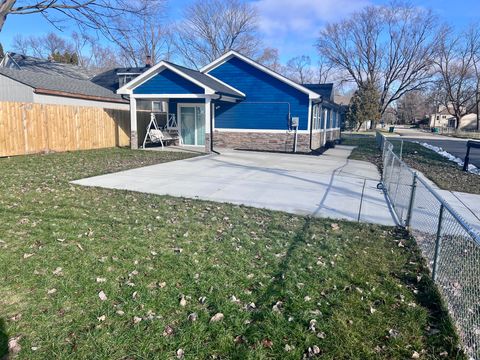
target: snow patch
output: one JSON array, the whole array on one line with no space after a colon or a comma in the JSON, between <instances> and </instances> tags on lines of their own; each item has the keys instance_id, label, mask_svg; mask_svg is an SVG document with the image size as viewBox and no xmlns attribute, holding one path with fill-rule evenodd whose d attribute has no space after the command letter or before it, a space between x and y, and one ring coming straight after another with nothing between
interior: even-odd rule
<instances>
[{"instance_id":1,"label":"snow patch","mask_svg":"<svg viewBox=\"0 0 480 360\"><path fill-rule=\"evenodd\" d=\"M455 156L444 150L440 147L435 146L427 143L425 142L416 142L424 147L429 149L435 152L451 161L455 162L456 163L463 168L464 162L462 159ZM469 164L468 168L468 172L478 175L480 175L480 169L475 166L471 164Z\"/></svg>"}]
</instances>

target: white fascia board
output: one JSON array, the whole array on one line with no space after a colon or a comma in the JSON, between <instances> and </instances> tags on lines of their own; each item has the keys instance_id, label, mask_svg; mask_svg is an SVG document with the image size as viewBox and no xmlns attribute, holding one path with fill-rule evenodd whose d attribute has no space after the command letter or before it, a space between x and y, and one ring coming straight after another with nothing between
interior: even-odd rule
<instances>
[{"instance_id":1,"label":"white fascia board","mask_svg":"<svg viewBox=\"0 0 480 360\"><path fill-rule=\"evenodd\" d=\"M233 57L236 57L255 67L260 70L281 81L295 88L300 91L305 93L309 95L309 99L319 99L322 97L320 95L297 83L271 70L255 61L248 58L240 54L235 51L231 50L217 59L212 62L199 70L202 72L207 73L216 68L227 61Z\"/></svg>"},{"instance_id":2,"label":"white fascia board","mask_svg":"<svg viewBox=\"0 0 480 360\"><path fill-rule=\"evenodd\" d=\"M205 90L205 94L215 94L214 90L193 78L178 69L163 61L162 61L157 64L139 76L133 79L129 82L117 90L117 94L132 94L134 89L143 83L159 73L165 69L168 69L197 85Z\"/></svg>"},{"instance_id":3,"label":"white fascia board","mask_svg":"<svg viewBox=\"0 0 480 360\"><path fill-rule=\"evenodd\" d=\"M191 98L189 99L196 98L213 98L212 94L132 94L131 97L138 99L143 99L174 98Z\"/></svg>"},{"instance_id":4,"label":"white fascia board","mask_svg":"<svg viewBox=\"0 0 480 360\"><path fill-rule=\"evenodd\" d=\"M230 89L234 91L240 95L246 97L245 93L242 92L228 84L211 75L207 73L204 73L205 75L222 84Z\"/></svg>"}]
</instances>

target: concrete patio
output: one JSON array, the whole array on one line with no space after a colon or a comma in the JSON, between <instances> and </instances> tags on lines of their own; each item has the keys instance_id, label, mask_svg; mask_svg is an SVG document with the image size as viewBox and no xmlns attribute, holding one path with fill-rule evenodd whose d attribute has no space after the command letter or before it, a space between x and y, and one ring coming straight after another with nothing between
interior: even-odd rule
<instances>
[{"instance_id":1,"label":"concrete patio","mask_svg":"<svg viewBox=\"0 0 480 360\"><path fill-rule=\"evenodd\" d=\"M338 146L318 156L293 154L224 150L219 154L213 154L83 179L74 181L75 184L183 197L238 204L299 214L389 225L394 225L393 218L382 191L375 189L380 177L375 165L366 162L347 159L353 147Z\"/></svg>"}]
</instances>

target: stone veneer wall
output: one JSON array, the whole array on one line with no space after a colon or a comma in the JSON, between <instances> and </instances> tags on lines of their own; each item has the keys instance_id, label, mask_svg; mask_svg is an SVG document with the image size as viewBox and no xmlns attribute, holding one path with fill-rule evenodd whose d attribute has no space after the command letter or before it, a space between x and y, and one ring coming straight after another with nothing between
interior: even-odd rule
<instances>
[{"instance_id":1,"label":"stone veneer wall","mask_svg":"<svg viewBox=\"0 0 480 360\"><path fill-rule=\"evenodd\" d=\"M215 130L214 135L214 147L223 148L258 150L270 151L293 152L294 132L275 133L255 132L232 132ZM310 152L310 133L299 133L297 136L297 152ZM323 144L324 132L312 132L312 149L319 149ZM338 139L340 135L340 130L336 130L327 132L327 141ZM206 134L205 143L205 151L210 152L210 134Z\"/></svg>"}]
</instances>

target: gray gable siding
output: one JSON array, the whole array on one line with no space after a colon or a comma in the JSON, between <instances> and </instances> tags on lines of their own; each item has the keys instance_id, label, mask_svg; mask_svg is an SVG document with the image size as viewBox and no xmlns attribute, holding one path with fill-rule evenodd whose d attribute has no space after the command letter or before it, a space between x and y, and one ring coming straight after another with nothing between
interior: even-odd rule
<instances>
[{"instance_id":1,"label":"gray gable siding","mask_svg":"<svg viewBox=\"0 0 480 360\"><path fill-rule=\"evenodd\" d=\"M0 75L0 101L21 102L33 102L33 88L11 79L5 76Z\"/></svg>"}]
</instances>

